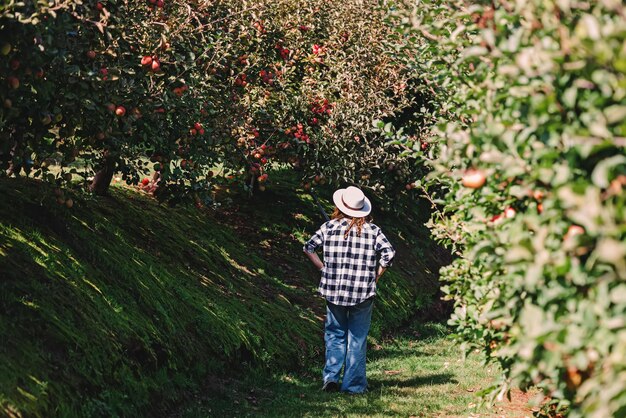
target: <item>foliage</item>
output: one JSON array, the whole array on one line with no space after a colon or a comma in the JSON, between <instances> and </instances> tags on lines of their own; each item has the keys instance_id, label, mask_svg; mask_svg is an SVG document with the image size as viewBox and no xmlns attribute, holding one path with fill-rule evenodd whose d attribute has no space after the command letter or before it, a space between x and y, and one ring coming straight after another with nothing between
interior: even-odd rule
<instances>
[{"instance_id":1,"label":"foliage","mask_svg":"<svg viewBox=\"0 0 626 418\"><path fill-rule=\"evenodd\" d=\"M568 405L572 417L626 416L626 192L626 9L622 1L529 1L480 3L429 1L415 3L412 14L395 16L403 25L402 35L411 42L401 54L437 92L438 121L432 135L437 150L432 159L432 181L438 185L428 191L441 211L433 217L435 231L441 240L455 245L463 255L442 271L447 296L455 300L456 310L451 321L457 328L458 337L501 365L504 376L499 388L501 396L510 387L536 385L561 405Z\"/></svg>"},{"instance_id":2,"label":"foliage","mask_svg":"<svg viewBox=\"0 0 626 418\"><path fill-rule=\"evenodd\" d=\"M254 369L289 371L314 363L318 368L323 347L323 300L315 294L319 278L302 253L302 243L313 233L321 217L309 195L298 188L291 174L276 173L275 189L249 198L232 194L230 207L217 211L164 207L143 194L114 185L111 197L78 200L71 211L52 204L57 197L48 186L37 181L18 179L0 179L0 216L0 333L6 337L0 346L0 415L34 416L88 416L169 415L168 410L208 379ZM438 288L435 273L441 262L428 255L414 262L427 239L413 224L392 229L395 219L388 219L384 226L399 253L405 254L381 281L372 334L377 337L411 317L416 309L430 305ZM277 200L282 211L275 211Z\"/></svg>"},{"instance_id":3,"label":"foliage","mask_svg":"<svg viewBox=\"0 0 626 418\"><path fill-rule=\"evenodd\" d=\"M288 164L301 171L306 184L352 181L378 188L384 183L401 188L414 170L398 148L388 148L371 130L371 118L390 118L413 104L406 68L386 55L392 33L375 1L332 3L282 1L263 3L244 1L208 1L126 2L113 0L98 2L92 0L83 2L40 2L6 3L0 10L3 55L0 59L0 96L3 102L0 119L0 165L8 175L26 174L60 184L70 181L72 173L91 179L95 172L106 173L105 187L114 171L121 171L128 184L136 184L151 170L160 171L160 198L174 201L203 194L206 199L213 184L233 177L250 185L266 183L272 166ZM87 164L84 173L68 165L78 157ZM395 164L388 174L380 167ZM58 164L62 170L49 171L50 166ZM225 171L215 174L215 166Z\"/></svg>"},{"instance_id":4,"label":"foliage","mask_svg":"<svg viewBox=\"0 0 626 418\"><path fill-rule=\"evenodd\" d=\"M193 188L207 180L206 167L215 163L216 155L210 149L209 135L205 133L192 141L188 132L207 112L218 113L213 109L206 109L200 104L209 102L219 108L218 93L199 72L204 69L195 63L203 58L192 53L201 44L217 44L214 32L199 30L220 11L199 8L192 11L182 2L168 3L167 8L152 6L147 2L91 2L39 2L11 3L3 8L0 26L8 53L2 57L1 72L5 80L0 91L4 104L2 122L2 165L11 174L25 173L62 184L71 180L68 173L77 172L67 166L78 157L88 165L84 177L93 176L93 170L109 165L120 171L127 182L136 184L142 172L154 168L173 185L184 178ZM169 165L175 152L185 149L190 152L204 170L181 169L180 164ZM61 165L62 171L52 174L47 170L55 163ZM19 80L18 86L11 84L11 80ZM190 84L195 89L188 94Z\"/></svg>"}]
</instances>

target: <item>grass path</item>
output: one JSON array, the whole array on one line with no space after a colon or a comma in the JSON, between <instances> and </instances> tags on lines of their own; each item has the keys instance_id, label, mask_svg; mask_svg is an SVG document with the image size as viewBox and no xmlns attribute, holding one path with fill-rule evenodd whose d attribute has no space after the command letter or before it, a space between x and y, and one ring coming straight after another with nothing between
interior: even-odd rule
<instances>
[{"instance_id":1,"label":"grass path","mask_svg":"<svg viewBox=\"0 0 626 418\"><path fill-rule=\"evenodd\" d=\"M490 407L482 405L477 393L491 384L497 375L494 366L484 366L475 355L463 360L460 350L446 336L445 327L439 324L416 325L393 339L371 344L368 354L368 369L369 393L360 396L321 392L319 371L313 367L305 372L298 374L282 374L270 375L257 372L248 375L242 380L208 380L207 393L212 392L212 396L198 397L180 410L175 416L184 418L242 416L267 417L514 417L532 416L527 402L530 396L519 393L514 394L513 401Z\"/></svg>"}]
</instances>

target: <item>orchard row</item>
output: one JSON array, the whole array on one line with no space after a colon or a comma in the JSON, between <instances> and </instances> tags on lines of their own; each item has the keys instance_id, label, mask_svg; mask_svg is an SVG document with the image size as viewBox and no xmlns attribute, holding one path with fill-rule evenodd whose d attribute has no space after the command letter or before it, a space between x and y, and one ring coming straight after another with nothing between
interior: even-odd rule
<instances>
[{"instance_id":1,"label":"orchard row","mask_svg":"<svg viewBox=\"0 0 626 418\"><path fill-rule=\"evenodd\" d=\"M430 140L436 151L429 178L420 186L434 204L433 231L440 241L452 246L460 257L442 271L443 293L456 304L452 320L458 338L470 350L480 350L488 361L500 363L502 379L492 390L493 397L504 397L511 387L538 387L549 399L550 416L565 412L571 417L624 416L626 405L626 147L626 4L618 1L556 1L530 0L521 2L460 2L438 1L423 3L410 14L400 12L397 21L405 37L416 41L397 57L418 70L437 93L437 120ZM404 134L390 130L389 135L400 142L410 141Z\"/></svg>"},{"instance_id":2,"label":"orchard row","mask_svg":"<svg viewBox=\"0 0 626 418\"><path fill-rule=\"evenodd\" d=\"M271 180L271 169L289 167L297 171L306 185L321 177L336 182L356 182L377 190L402 190L422 173L422 167L404 156L401 146L386 146L385 139L372 130L371 119L393 117L418 105L407 86L412 76L404 66L389 59L388 47L398 42L376 5L349 1L339 6L314 2L281 2L262 4L247 2L199 2L177 1L119 2L110 0L47 6L45 2L8 5L0 18L1 47L0 52L0 96L3 100L0 153L0 165L5 175L27 175L66 185L67 173L83 176L92 192L105 194L114 174L119 172L126 183L137 184L154 170L161 173L157 196L171 201L208 196L211 188L220 181L235 181L252 188ZM378 169L390 161L399 168L393 173ZM219 167L215 177L207 174Z\"/></svg>"}]
</instances>

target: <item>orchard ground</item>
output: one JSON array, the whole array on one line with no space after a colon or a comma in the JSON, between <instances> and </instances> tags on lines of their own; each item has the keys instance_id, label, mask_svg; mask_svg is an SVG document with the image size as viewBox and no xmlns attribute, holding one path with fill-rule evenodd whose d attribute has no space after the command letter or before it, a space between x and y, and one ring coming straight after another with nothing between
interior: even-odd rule
<instances>
[{"instance_id":1,"label":"orchard ground","mask_svg":"<svg viewBox=\"0 0 626 418\"><path fill-rule=\"evenodd\" d=\"M315 293L318 277L301 253L302 243L323 220L313 200L288 173L275 176L269 189L250 198L224 188L218 194L224 205L214 210L159 205L151 196L117 184L109 197L92 198L65 192L76 201L72 208L57 204L54 190L41 182L24 179L8 179L0 181L2 224L0 232L0 267L3 272L0 325L3 335L13 335L0 352L0 406L5 414L106 416L175 414L189 416L243 414L289 415L404 414L451 416L478 412L476 393L491 383L496 371L480 367L477 357L461 363L461 352L445 338L445 325L424 323L447 315L438 299L438 266L448 261L448 255L431 241L427 229L421 226L428 217L424 204L402 215L374 213L398 249L398 260L381 281L371 334L370 393L364 397L331 397L319 392L319 366L323 353L323 303ZM412 320L417 310L424 315L418 324L395 333ZM321 198L330 196L330 190L317 190Z\"/></svg>"},{"instance_id":2,"label":"orchard ground","mask_svg":"<svg viewBox=\"0 0 626 418\"><path fill-rule=\"evenodd\" d=\"M181 418L218 416L257 417L387 417L462 418L515 418L530 417L540 409L531 405L540 400L537 392L512 391L511 398L500 401L491 406L479 398L479 392L492 383L498 374L497 366L485 366L476 353L463 358L458 347L448 338L449 330L444 324L430 322L424 323L416 317L411 325L380 340L371 340L368 358L368 370L369 392L362 396L320 392L319 363L299 373L283 373L269 374L257 371L246 375L223 378L210 378L205 381L206 392L197 393L171 416Z\"/></svg>"}]
</instances>

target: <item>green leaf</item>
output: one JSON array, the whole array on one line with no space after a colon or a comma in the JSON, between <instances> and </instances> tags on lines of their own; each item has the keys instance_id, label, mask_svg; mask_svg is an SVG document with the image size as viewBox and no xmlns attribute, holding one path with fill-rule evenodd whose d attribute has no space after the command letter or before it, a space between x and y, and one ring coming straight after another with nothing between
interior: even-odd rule
<instances>
[{"instance_id":1,"label":"green leaf","mask_svg":"<svg viewBox=\"0 0 626 418\"><path fill-rule=\"evenodd\" d=\"M617 304L622 304L622 305L626 304L626 284L621 284L613 288L610 292L610 299L612 303Z\"/></svg>"},{"instance_id":2,"label":"green leaf","mask_svg":"<svg viewBox=\"0 0 626 418\"><path fill-rule=\"evenodd\" d=\"M622 122L626 117L626 106L620 105L614 105L608 107L604 109L604 114L608 123L611 124Z\"/></svg>"},{"instance_id":3,"label":"green leaf","mask_svg":"<svg viewBox=\"0 0 626 418\"><path fill-rule=\"evenodd\" d=\"M609 173L612 168L621 165L626 164L626 156L622 155L617 155L603 160L597 164L592 173L592 180L594 184L601 188L607 188L610 183L610 178Z\"/></svg>"}]
</instances>

